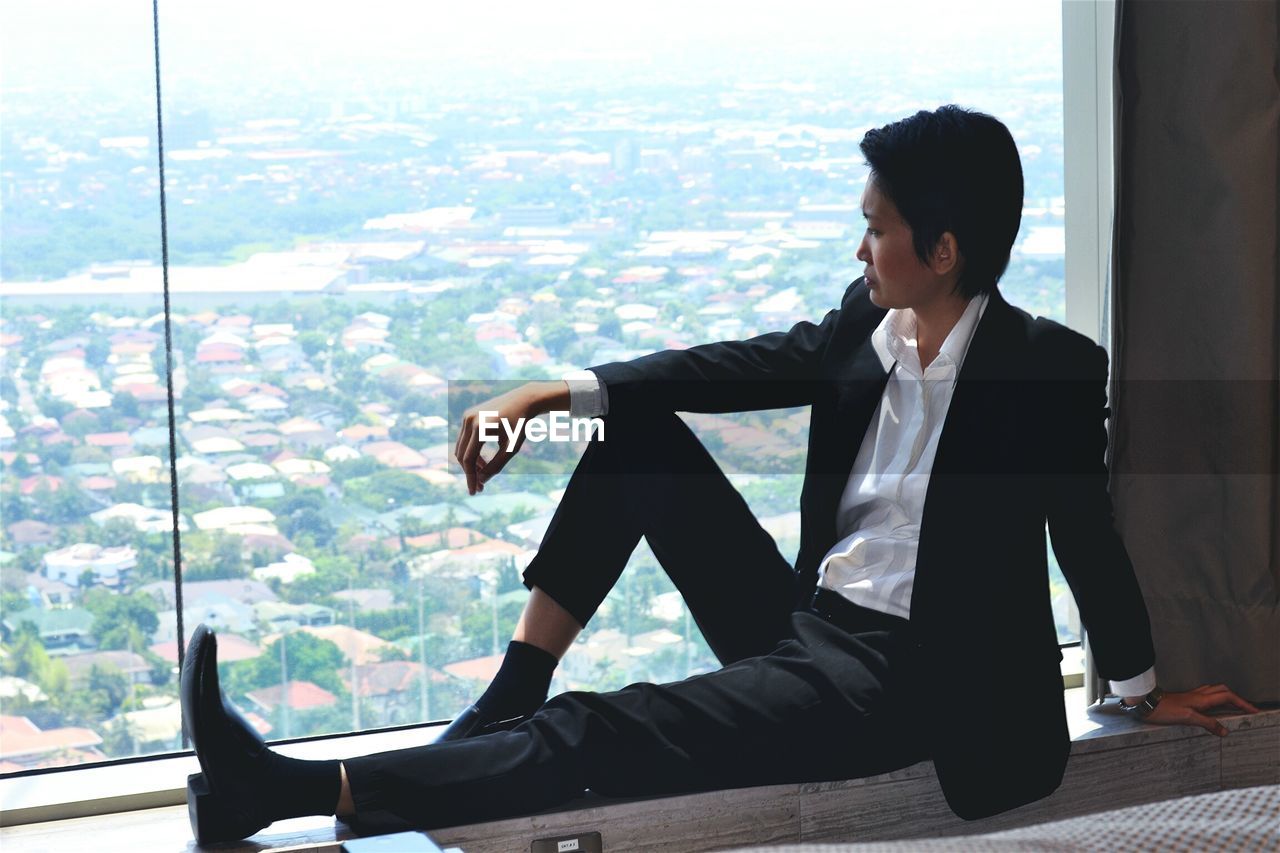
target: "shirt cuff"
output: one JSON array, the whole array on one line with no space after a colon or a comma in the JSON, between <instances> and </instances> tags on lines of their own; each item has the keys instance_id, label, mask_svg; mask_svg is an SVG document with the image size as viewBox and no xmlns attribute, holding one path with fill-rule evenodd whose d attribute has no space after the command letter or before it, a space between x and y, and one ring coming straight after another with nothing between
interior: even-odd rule
<instances>
[{"instance_id":1,"label":"shirt cuff","mask_svg":"<svg viewBox=\"0 0 1280 853\"><path fill-rule=\"evenodd\" d=\"M1156 687L1157 683L1154 667L1153 667L1135 677L1121 681L1110 681L1110 690L1113 695L1124 697L1132 697L1143 696Z\"/></svg>"},{"instance_id":2,"label":"shirt cuff","mask_svg":"<svg viewBox=\"0 0 1280 853\"><path fill-rule=\"evenodd\" d=\"M607 414L608 400L605 386L591 370L579 370L563 374L562 379L568 384L570 395L570 418L584 418L601 417Z\"/></svg>"}]
</instances>

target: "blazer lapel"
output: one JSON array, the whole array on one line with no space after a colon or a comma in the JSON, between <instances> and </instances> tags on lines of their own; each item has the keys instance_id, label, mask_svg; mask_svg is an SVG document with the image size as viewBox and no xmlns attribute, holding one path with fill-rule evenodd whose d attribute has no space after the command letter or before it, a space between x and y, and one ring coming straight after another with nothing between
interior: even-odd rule
<instances>
[{"instance_id":1,"label":"blazer lapel","mask_svg":"<svg viewBox=\"0 0 1280 853\"><path fill-rule=\"evenodd\" d=\"M797 558L797 571L816 582L817 561L836 539L835 521L837 505L868 426L886 385L889 375L871 341L871 333L886 312L868 303L869 307L852 322L846 334L849 340L859 341L840 361L829 386L831 395L811 408L810 448L806 458L806 475L801 504L803 524L801 550Z\"/></svg>"},{"instance_id":2,"label":"blazer lapel","mask_svg":"<svg viewBox=\"0 0 1280 853\"><path fill-rule=\"evenodd\" d=\"M1024 462L1019 449L1028 437L1020 433L1019 408L1028 402L1021 398L1026 386L1020 381L1026 370L1026 330L1020 315L995 290L977 327L964 359L939 440L924 504L912 600L912 620L945 602L932 600L939 587L933 573L945 570L945 564L967 565L980 555L969 553L970 547L978 547L987 526L985 520L1002 510L990 501L1002 494L1001 475L1014 472Z\"/></svg>"},{"instance_id":3,"label":"blazer lapel","mask_svg":"<svg viewBox=\"0 0 1280 853\"><path fill-rule=\"evenodd\" d=\"M990 473L991 453L999 454L1012 449L1010 445L1000 443L997 436L1003 432L1009 437L1016 424L1000 415L1018 404L1019 380L1025 373L1026 363L1019 344L1025 345L1025 329L1017 311L1010 306L997 291L993 291L985 311L976 328L963 362L939 440L931 475L965 472Z\"/></svg>"}]
</instances>

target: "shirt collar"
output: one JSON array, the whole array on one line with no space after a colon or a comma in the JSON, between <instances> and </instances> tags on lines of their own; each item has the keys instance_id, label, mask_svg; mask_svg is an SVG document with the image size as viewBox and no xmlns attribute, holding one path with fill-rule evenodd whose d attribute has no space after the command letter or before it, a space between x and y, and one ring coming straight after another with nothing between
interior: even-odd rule
<instances>
[{"instance_id":1,"label":"shirt collar","mask_svg":"<svg viewBox=\"0 0 1280 853\"><path fill-rule=\"evenodd\" d=\"M912 374L919 370L919 359L916 340L916 324L914 314L908 309L890 309L872 334L871 341L885 371L890 370L895 363L903 363ZM985 311L989 298L986 292L970 299L964 312L942 344L938 356L930 366L953 364L958 373L979 320Z\"/></svg>"}]
</instances>

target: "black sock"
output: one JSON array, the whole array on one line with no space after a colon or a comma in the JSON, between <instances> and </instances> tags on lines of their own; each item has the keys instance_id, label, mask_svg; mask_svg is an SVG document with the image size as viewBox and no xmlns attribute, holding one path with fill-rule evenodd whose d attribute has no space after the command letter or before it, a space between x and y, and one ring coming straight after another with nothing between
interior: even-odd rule
<instances>
[{"instance_id":1,"label":"black sock","mask_svg":"<svg viewBox=\"0 0 1280 853\"><path fill-rule=\"evenodd\" d=\"M512 640L509 645L499 671L486 691L475 703L482 713L495 720L506 719L532 713L545 702L553 673L559 662L555 655L528 643Z\"/></svg>"},{"instance_id":2,"label":"black sock","mask_svg":"<svg viewBox=\"0 0 1280 853\"><path fill-rule=\"evenodd\" d=\"M340 760L305 760L292 758L269 751L263 789L272 800L271 810L274 820L313 815L334 815L341 788Z\"/></svg>"}]
</instances>

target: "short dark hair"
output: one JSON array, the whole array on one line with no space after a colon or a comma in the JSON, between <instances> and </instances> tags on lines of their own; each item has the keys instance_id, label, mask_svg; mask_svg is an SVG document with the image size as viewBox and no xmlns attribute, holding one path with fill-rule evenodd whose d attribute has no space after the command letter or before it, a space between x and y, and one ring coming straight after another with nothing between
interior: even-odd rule
<instances>
[{"instance_id":1,"label":"short dark hair","mask_svg":"<svg viewBox=\"0 0 1280 853\"><path fill-rule=\"evenodd\" d=\"M1023 202L1023 175L1017 147L1007 127L990 115L947 104L933 111L925 111L867 132L859 145L878 189L890 199L913 232L913 244L920 261L928 263L943 232L952 232L965 263L956 290L967 298L994 289L1007 266L1012 246L1018 233Z\"/></svg>"}]
</instances>

